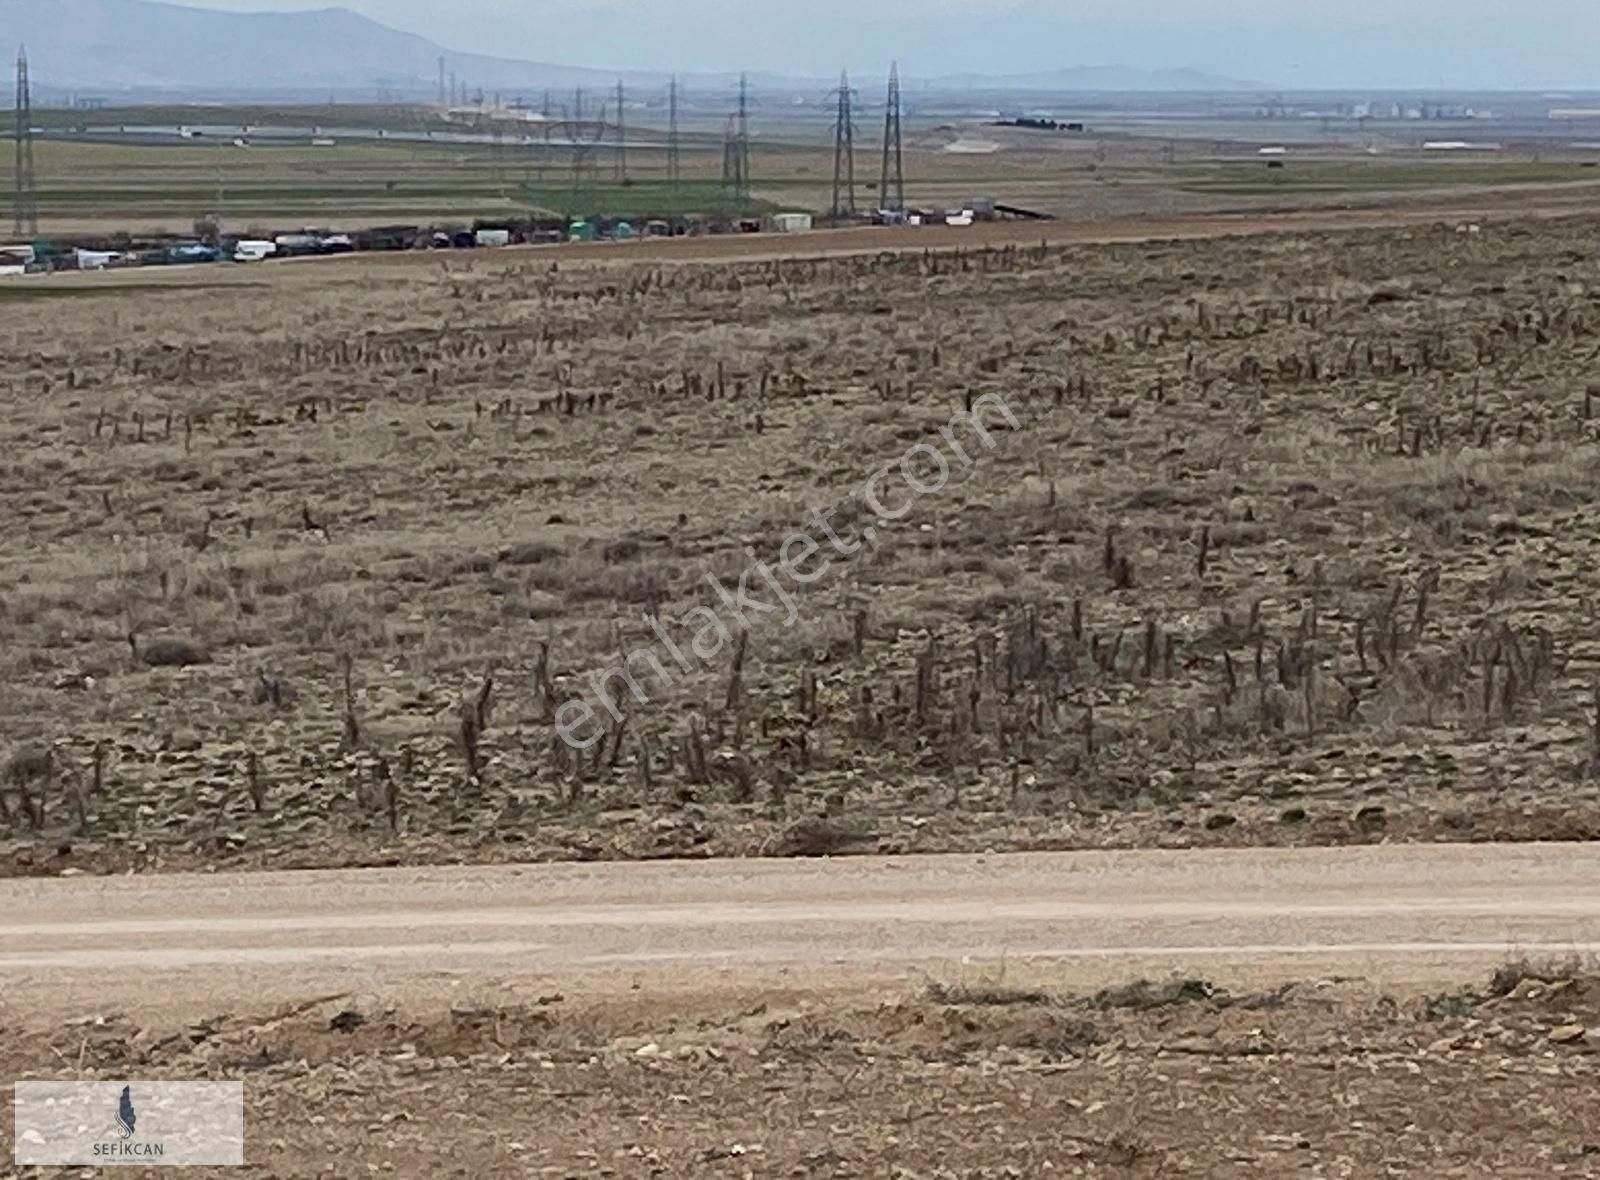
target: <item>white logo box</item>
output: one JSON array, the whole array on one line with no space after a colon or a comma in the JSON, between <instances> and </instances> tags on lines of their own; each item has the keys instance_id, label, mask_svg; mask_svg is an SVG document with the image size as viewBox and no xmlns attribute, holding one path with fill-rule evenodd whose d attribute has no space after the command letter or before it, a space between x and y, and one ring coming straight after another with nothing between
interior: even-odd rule
<instances>
[{"instance_id":1,"label":"white logo box","mask_svg":"<svg viewBox=\"0 0 1600 1180\"><path fill-rule=\"evenodd\" d=\"M20 1166L134 1166L139 1167L242 1166L244 1162L243 1082L148 1081L124 1080L87 1082L19 1082L14 1084L14 1127L15 1163Z\"/></svg>"}]
</instances>

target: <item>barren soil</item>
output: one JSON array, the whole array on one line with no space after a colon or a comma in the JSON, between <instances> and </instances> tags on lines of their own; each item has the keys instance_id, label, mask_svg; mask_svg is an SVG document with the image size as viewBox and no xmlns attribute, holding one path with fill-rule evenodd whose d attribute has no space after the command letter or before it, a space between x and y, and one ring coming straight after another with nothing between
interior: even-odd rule
<instances>
[{"instance_id":1,"label":"barren soil","mask_svg":"<svg viewBox=\"0 0 1600 1180\"><path fill-rule=\"evenodd\" d=\"M1387 1176L1546 1178L1597 1174L1593 1099L1600 1053L1571 1030L1600 1004L1594 977L1550 972L1551 983L1510 975L1504 996L1486 980L1433 995L1391 994L1367 982L1323 978L1266 990L1229 988L1195 975L1094 991L910 984L865 995L821 996L807 987L759 988L729 999L652 992L589 1003L562 995L465 997L453 1010L420 1012L370 999L210 1013L186 1022L153 1022L118 1012L31 1038L6 1037L0 1068L13 1077L243 1078L247 1095L247 1167L210 1174L281 1178L383 1175L471 1180L486 1177L896 1178L900 1180L1015 1180L1037 1176L1169 1177ZM0 1163L0 1176L44 1176Z\"/></svg>"}]
</instances>

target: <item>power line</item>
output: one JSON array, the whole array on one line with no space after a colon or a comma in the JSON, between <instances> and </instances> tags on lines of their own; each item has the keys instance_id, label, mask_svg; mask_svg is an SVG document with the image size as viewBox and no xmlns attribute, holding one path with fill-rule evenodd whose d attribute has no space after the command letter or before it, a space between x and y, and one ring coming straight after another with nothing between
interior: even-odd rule
<instances>
[{"instance_id":1,"label":"power line","mask_svg":"<svg viewBox=\"0 0 1600 1180\"><path fill-rule=\"evenodd\" d=\"M903 212L905 207L903 164L901 94L897 63L893 63L889 77L880 189L881 207L890 212Z\"/></svg>"}]
</instances>

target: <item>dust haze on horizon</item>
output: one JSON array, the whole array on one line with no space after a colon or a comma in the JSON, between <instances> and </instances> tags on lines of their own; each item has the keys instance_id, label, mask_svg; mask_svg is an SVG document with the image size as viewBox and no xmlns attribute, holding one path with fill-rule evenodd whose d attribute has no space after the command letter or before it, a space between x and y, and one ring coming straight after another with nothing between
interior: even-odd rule
<instances>
[{"instance_id":1,"label":"dust haze on horizon","mask_svg":"<svg viewBox=\"0 0 1600 1180\"><path fill-rule=\"evenodd\" d=\"M870 75L894 57L914 76L1030 73L1081 66L1120 66L1151 70L1191 68L1284 88L1600 89L1593 47L1600 43L1600 6L1569 0L1523 0L1510 20L1502 0L1346 0L1341 7L1304 8L1271 0L1073 0L991 0L986 4L940 0L894 14L841 0L819 0L804 7L712 0L453 0L342 0L341 6L461 52L611 69L716 72L742 70L827 76L844 66ZM192 6L237 11L316 9L333 6L330 0L205 0Z\"/></svg>"}]
</instances>

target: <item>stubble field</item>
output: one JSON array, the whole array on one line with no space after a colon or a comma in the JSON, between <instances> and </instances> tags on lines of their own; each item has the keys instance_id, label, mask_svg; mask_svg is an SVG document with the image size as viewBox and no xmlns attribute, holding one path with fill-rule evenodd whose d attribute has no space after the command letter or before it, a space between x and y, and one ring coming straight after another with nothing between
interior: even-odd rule
<instances>
[{"instance_id":1,"label":"stubble field","mask_svg":"<svg viewBox=\"0 0 1600 1180\"><path fill-rule=\"evenodd\" d=\"M538 252L329 263L19 288L6 306L0 554L0 738L7 753L0 874L171 867L1241 843L1590 838L1600 831L1595 734L1596 281L1591 218L1137 243L1067 244L703 263ZM876 534L794 596L794 620L729 617L712 659L639 675L647 703L610 681L625 718L579 755L556 732L568 701L596 701L594 675L640 648L668 661L649 619L671 632L759 560L776 569L786 540L824 508L846 542ZM920 497L894 472L877 486L897 520L862 499L865 480L925 442L949 461L949 484ZM990 441L955 416L976 403Z\"/></svg>"}]
</instances>

